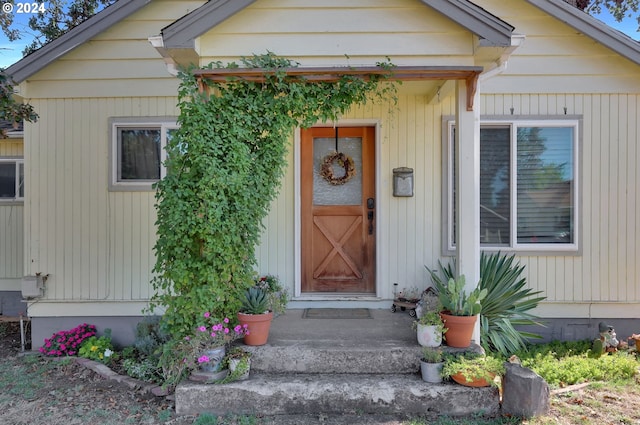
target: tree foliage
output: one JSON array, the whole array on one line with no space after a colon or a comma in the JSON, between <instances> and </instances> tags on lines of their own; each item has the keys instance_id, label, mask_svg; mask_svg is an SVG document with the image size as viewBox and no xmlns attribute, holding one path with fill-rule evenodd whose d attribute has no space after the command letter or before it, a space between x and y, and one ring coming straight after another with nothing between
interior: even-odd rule
<instances>
[{"instance_id":1,"label":"tree foliage","mask_svg":"<svg viewBox=\"0 0 640 425\"><path fill-rule=\"evenodd\" d=\"M0 120L12 123L17 124L23 121L36 122L38 117L33 107L29 104L24 104L16 100L14 96L14 86L12 80L0 70ZM6 137L4 130L0 134L0 138Z\"/></svg>"},{"instance_id":2,"label":"tree foliage","mask_svg":"<svg viewBox=\"0 0 640 425\"><path fill-rule=\"evenodd\" d=\"M157 183L156 199L158 238L154 248L156 253L153 306L162 306L165 310L164 319L176 337L188 334L203 311L209 311L218 318L234 317L239 310L241 296L254 282L256 260L254 252L262 230L262 223L278 190L285 168L288 141L295 126L308 127L319 121L333 121L355 104L363 104L374 97L385 98L395 85L377 85L385 76L372 75L365 79L344 76L335 82L310 82L304 79L287 77L285 68L296 66L293 62L269 53L225 65L229 68L245 67L265 69L265 82L231 79L225 82L208 82L208 90L201 91L192 72L181 72L179 129L167 144L167 177ZM223 68L222 63L213 63L208 67Z\"/></svg>"},{"instance_id":3,"label":"tree foliage","mask_svg":"<svg viewBox=\"0 0 640 425\"><path fill-rule=\"evenodd\" d=\"M591 15L601 14L603 9L607 10L619 23L626 17L633 17L635 16L638 22L638 31L640 31L640 17L638 14L640 4L640 0L575 0L575 6ZM569 3L573 3L570 0Z\"/></svg>"},{"instance_id":4,"label":"tree foliage","mask_svg":"<svg viewBox=\"0 0 640 425\"><path fill-rule=\"evenodd\" d=\"M0 25L4 33L11 42L21 39L27 35L34 37L32 42L23 49L23 55L26 56L80 24L94 15L100 10L114 3L117 0L48 0L45 4L44 11L32 15L28 21L28 30L20 30L14 23L15 13L0 13ZM8 0L8 2L14 4L16 0Z\"/></svg>"}]
</instances>

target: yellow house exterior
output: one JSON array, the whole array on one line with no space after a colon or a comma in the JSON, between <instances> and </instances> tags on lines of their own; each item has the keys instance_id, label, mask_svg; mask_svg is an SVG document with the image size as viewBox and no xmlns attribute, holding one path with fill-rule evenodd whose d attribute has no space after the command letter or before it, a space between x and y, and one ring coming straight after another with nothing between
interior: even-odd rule
<instances>
[{"instance_id":1,"label":"yellow house exterior","mask_svg":"<svg viewBox=\"0 0 640 425\"><path fill-rule=\"evenodd\" d=\"M20 189L16 189L15 183L21 184L19 174L23 166L23 137L21 128L17 131L8 127L7 137L0 140L0 168L2 172L2 195L0 199L0 314L7 316L15 316L21 314L26 314L26 304L22 302L20 294L23 271L23 201L20 193Z\"/></svg>"},{"instance_id":2,"label":"yellow house exterior","mask_svg":"<svg viewBox=\"0 0 640 425\"><path fill-rule=\"evenodd\" d=\"M25 188L24 223L12 222L24 240L16 241L17 255L0 243L0 266L19 259L22 269L2 278L41 274L49 275L42 296L28 301L28 315L32 318L34 348L53 332L88 321L114 329L115 340L128 341L150 297L155 235L154 193L149 183L128 186L117 183L117 137L119 125L157 126L169 132L178 117L176 68L191 63L227 62L268 51L298 61L302 67L367 67L388 59L399 67L479 69L475 86L449 77L402 83L397 106L386 104L354 108L338 122L318 125L375 128L375 283L373 292L335 294L306 292L302 279L301 213L301 130L292 132L287 168L278 198L273 204L257 254L260 272L278 275L292 294L291 308L312 306L390 308L395 287L424 289L430 282L424 266L434 267L457 256L467 277L476 277L480 249L515 253L525 269L528 285L546 297L535 313L550 321L548 328L536 330L549 338L589 338L600 320L611 320L622 335L637 329L640 307L640 215L636 212L640 203L640 44L559 0L388 1L352 0L313 2L301 0L218 1L136 0L116 3L50 45L38 56L30 55L7 70L19 84L20 96L34 106L41 119L24 127ZM561 203L570 210L569 240L519 239L516 224L507 226L511 236L490 237L474 212L484 208L478 196L481 155L479 144L482 127L513 131L538 127L569 128L571 133L569 161L571 189ZM458 123L461 197L452 202L452 125ZM402 167L413 168L413 196L401 197L393 195L393 170ZM453 245L453 204L460 206L458 253ZM0 155L22 155L22 148L0 140ZM0 203L0 225L5 223L10 212ZM538 194L537 205L551 208ZM521 177L513 172L513 185Z\"/></svg>"}]
</instances>

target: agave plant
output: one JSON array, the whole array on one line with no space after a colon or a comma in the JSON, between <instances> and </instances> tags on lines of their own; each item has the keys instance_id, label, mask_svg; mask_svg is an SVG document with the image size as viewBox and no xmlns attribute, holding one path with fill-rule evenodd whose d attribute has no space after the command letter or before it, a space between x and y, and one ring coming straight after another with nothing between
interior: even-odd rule
<instances>
[{"instance_id":1,"label":"agave plant","mask_svg":"<svg viewBox=\"0 0 640 425\"><path fill-rule=\"evenodd\" d=\"M262 314L268 311L268 305L269 300L266 293L263 289L256 287L248 288L243 299L241 300L242 302L241 312L247 314Z\"/></svg>"},{"instance_id":2,"label":"agave plant","mask_svg":"<svg viewBox=\"0 0 640 425\"><path fill-rule=\"evenodd\" d=\"M524 269L518 262L514 263L515 255L507 256L499 252L492 254L481 253L480 266L480 280L479 289L487 289L487 294L482 303L481 326L481 342L486 351L498 352L506 356L520 350L526 350L526 339L540 339L540 335L534 333L516 329L515 326L537 325L542 326L538 317L528 312L534 308L546 297L539 296L543 291L534 291L530 288L526 288L526 279L520 276ZM439 275L436 270L428 269L436 288L455 276L455 264L450 263L445 266L439 261Z\"/></svg>"}]
</instances>

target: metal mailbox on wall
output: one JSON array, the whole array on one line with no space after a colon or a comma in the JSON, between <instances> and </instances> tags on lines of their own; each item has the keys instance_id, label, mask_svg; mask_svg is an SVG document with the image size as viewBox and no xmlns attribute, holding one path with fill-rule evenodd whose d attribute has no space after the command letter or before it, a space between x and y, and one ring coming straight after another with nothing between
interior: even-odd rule
<instances>
[{"instance_id":1,"label":"metal mailbox on wall","mask_svg":"<svg viewBox=\"0 0 640 425\"><path fill-rule=\"evenodd\" d=\"M414 184L413 169L405 167L393 168L393 196L398 197L413 197Z\"/></svg>"}]
</instances>

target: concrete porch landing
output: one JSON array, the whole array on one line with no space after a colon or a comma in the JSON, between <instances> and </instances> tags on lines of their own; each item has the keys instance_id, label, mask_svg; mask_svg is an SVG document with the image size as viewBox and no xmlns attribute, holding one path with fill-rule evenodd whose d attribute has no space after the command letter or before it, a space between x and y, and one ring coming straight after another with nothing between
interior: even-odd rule
<instances>
[{"instance_id":1,"label":"concrete porch landing","mask_svg":"<svg viewBox=\"0 0 640 425\"><path fill-rule=\"evenodd\" d=\"M387 310L371 310L372 319L302 319L303 310L290 310L273 320L268 343L259 347L243 347L253 353L250 380L221 385L201 384L186 380L176 388L175 397L176 412L180 415L209 412L216 415L237 414L256 414L273 415L358 413L442 416L495 415L499 409L499 396L496 388L467 388L454 383L430 384L422 381L419 372L420 347L411 326L412 321L407 312L392 313Z\"/></svg>"}]
</instances>

